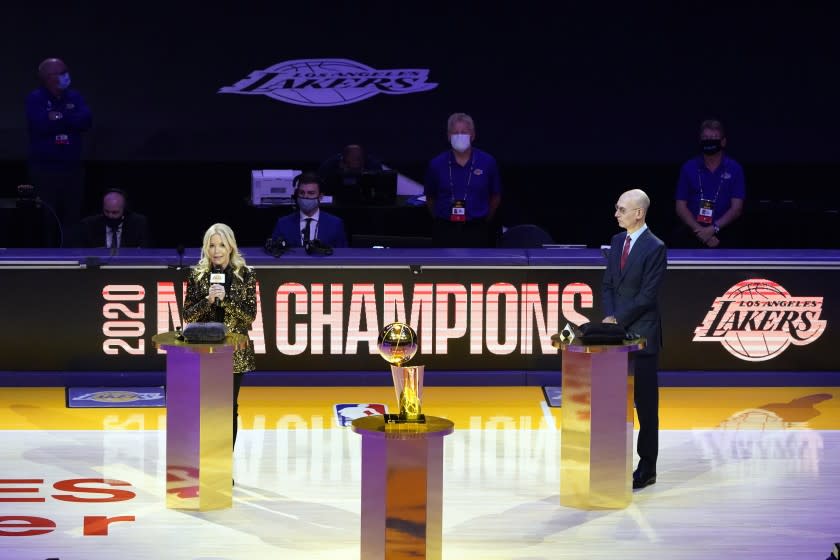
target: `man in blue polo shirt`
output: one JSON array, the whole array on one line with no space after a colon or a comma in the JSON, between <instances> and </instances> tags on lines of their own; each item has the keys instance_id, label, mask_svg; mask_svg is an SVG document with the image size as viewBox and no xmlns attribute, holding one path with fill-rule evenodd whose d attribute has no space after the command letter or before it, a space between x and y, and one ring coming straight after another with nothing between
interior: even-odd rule
<instances>
[{"instance_id":1,"label":"man in blue polo shirt","mask_svg":"<svg viewBox=\"0 0 840 560\"><path fill-rule=\"evenodd\" d=\"M433 243L439 247L487 247L493 244L490 225L501 200L501 181L495 158L486 152L474 147L475 129L473 118L464 113L454 113L448 118L447 133L451 149L440 154L429 162L424 183L427 205L433 217Z\"/></svg>"},{"instance_id":2,"label":"man in blue polo shirt","mask_svg":"<svg viewBox=\"0 0 840 560\"><path fill-rule=\"evenodd\" d=\"M724 128L719 120L707 120L700 124L700 143L701 155L688 160L681 169L676 191L676 213L686 228L681 228L682 239L690 246L718 247L725 236L721 231L731 226L742 215L745 196L745 186L743 170L739 164L724 154L727 141ZM689 236L693 237L696 241L687 240ZM730 240L727 245L732 245Z\"/></svg>"},{"instance_id":3,"label":"man in blue polo shirt","mask_svg":"<svg viewBox=\"0 0 840 560\"><path fill-rule=\"evenodd\" d=\"M29 157L29 175L39 197L55 212L65 236L70 227L79 223L84 195L84 176L81 158L82 152L82 133L90 129L92 122L91 112L81 94L75 90L70 89L70 75L64 62L56 57L42 61L38 68L41 86L29 94L26 101L26 114L28 122L30 146ZM56 239L49 235L47 245L56 245Z\"/></svg>"}]
</instances>

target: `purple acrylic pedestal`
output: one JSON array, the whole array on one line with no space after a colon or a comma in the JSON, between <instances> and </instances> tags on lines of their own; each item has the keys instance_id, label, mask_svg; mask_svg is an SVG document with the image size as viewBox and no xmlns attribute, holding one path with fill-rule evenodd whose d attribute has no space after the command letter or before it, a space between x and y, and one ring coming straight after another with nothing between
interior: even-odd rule
<instances>
[{"instance_id":1,"label":"purple acrylic pedestal","mask_svg":"<svg viewBox=\"0 0 840 560\"><path fill-rule=\"evenodd\" d=\"M645 347L644 338L615 345L585 345L576 340L564 343L555 335L551 340L562 352L562 380L560 501L562 505L582 509L618 509L627 507L632 501L633 382L632 367L632 353Z\"/></svg>"},{"instance_id":2,"label":"purple acrylic pedestal","mask_svg":"<svg viewBox=\"0 0 840 560\"><path fill-rule=\"evenodd\" d=\"M382 415L359 418L352 422L352 430L362 436L361 557L365 560L383 560L397 558L437 560L441 558L442 536L442 506L443 438L454 431L454 424L449 420L427 415L425 423L386 424Z\"/></svg>"},{"instance_id":3,"label":"purple acrylic pedestal","mask_svg":"<svg viewBox=\"0 0 840 560\"><path fill-rule=\"evenodd\" d=\"M166 350L166 395L167 413L166 454L166 506L173 509L206 510L224 509L232 507L232 443L233 351L247 346L248 337L240 334L228 335L222 343L189 343L178 339L179 332L166 332L154 336L152 340L157 347Z\"/></svg>"}]
</instances>

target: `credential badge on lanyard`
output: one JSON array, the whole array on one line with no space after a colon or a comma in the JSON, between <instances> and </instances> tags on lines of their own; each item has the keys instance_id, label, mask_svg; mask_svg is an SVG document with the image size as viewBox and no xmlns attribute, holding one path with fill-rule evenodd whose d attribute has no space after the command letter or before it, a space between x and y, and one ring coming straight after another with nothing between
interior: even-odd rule
<instances>
[{"instance_id":1,"label":"credential badge on lanyard","mask_svg":"<svg viewBox=\"0 0 840 560\"><path fill-rule=\"evenodd\" d=\"M701 171L698 167L698 185L700 193L700 203L696 220L699 223L707 225L714 223L714 206L718 198L723 181L731 176L724 165L715 195L713 199L705 198L704 196L701 175Z\"/></svg>"},{"instance_id":2,"label":"credential badge on lanyard","mask_svg":"<svg viewBox=\"0 0 840 560\"><path fill-rule=\"evenodd\" d=\"M451 204L450 217L450 222L466 222L466 201L468 197L470 184L474 169L475 161L475 152L472 152L470 160L470 165L465 186L463 199L455 199L455 191L452 167L452 161L453 157L450 153L448 160L449 168L450 189L452 198Z\"/></svg>"}]
</instances>

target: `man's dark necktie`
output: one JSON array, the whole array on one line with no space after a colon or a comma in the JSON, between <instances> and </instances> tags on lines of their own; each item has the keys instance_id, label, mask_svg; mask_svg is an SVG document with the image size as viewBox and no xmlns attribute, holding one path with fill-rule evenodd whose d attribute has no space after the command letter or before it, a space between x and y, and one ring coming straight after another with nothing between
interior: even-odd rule
<instances>
[{"instance_id":1,"label":"man's dark necktie","mask_svg":"<svg viewBox=\"0 0 840 560\"><path fill-rule=\"evenodd\" d=\"M308 244L311 240L311 225L313 218L305 218L305 225L303 233L303 240L304 246Z\"/></svg>"},{"instance_id":2,"label":"man's dark necktie","mask_svg":"<svg viewBox=\"0 0 840 560\"><path fill-rule=\"evenodd\" d=\"M114 251L118 249L119 242L118 235L118 228L112 226L111 231L111 250Z\"/></svg>"},{"instance_id":3,"label":"man's dark necktie","mask_svg":"<svg viewBox=\"0 0 840 560\"><path fill-rule=\"evenodd\" d=\"M625 241L622 254L620 260L620 270L623 271L630 251L631 239L629 235L627 235Z\"/></svg>"}]
</instances>

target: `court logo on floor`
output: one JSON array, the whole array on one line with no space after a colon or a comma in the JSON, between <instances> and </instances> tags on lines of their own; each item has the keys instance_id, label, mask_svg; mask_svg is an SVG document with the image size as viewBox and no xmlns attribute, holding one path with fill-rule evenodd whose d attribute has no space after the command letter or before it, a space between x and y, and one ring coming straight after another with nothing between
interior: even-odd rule
<instances>
[{"instance_id":1,"label":"court logo on floor","mask_svg":"<svg viewBox=\"0 0 840 560\"><path fill-rule=\"evenodd\" d=\"M546 401L550 407L561 407L562 401L562 388L554 386L543 386L543 390L545 397Z\"/></svg>"},{"instance_id":2,"label":"court logo on floor","mask_svg":"<svg viewBox=\"0 0 840 560\"><path fill-rule=\"evenodd\" d=\"M337 421L340 426L345 427L350 426L353 420L366 416L383 415L388 413L388 409L387 405L379 403L341 403L333 405L335 412Z\"/></svg>"},{"instance_id":3,"label":"court logo on floor","mask_svg":"<svg viewBox=\"0 0 840 560\"><path fill-rule=\"evenodd\" d=\"M71 387L67 388L67 408L106 408L165 407L165 387L132 387L110 388Z\"/></svg>"}]
</instances>

